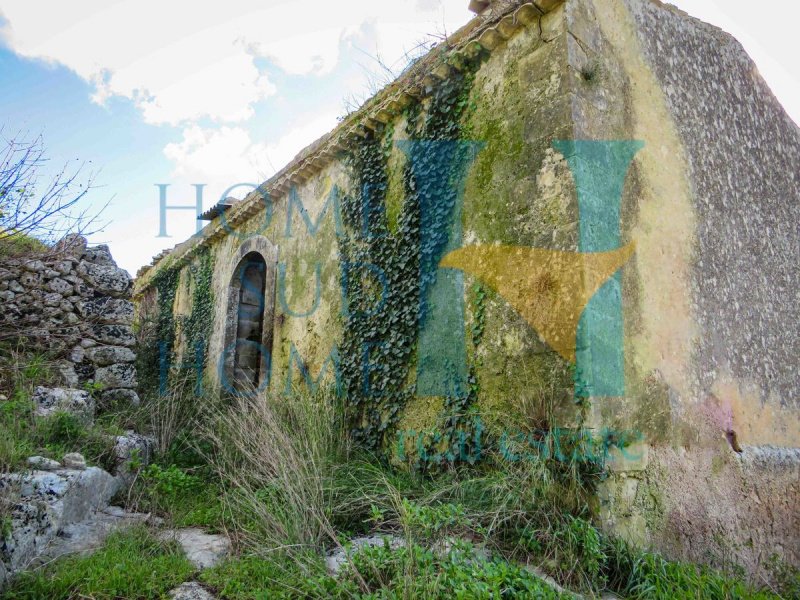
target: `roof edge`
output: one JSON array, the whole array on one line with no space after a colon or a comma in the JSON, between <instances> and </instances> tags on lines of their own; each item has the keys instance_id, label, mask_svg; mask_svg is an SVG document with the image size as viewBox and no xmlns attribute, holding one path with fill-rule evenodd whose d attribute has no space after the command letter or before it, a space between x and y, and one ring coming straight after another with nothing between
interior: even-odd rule
<instances>
[{"instance_id":1,"label":"roof edge","mask_svg":"<svg viewBox=\"0 0 800 600\"><path fill-rule=\"evenodd\" d=\"M439 82L445 79L462 64L462 58L470 58L484 51L490 52L504 43L524 27L536 22L565 0L524 0L505 4L499 11L494 3L422 57L396 79L368 100L357 110L350 114L335 128L302 150L284 167L226 212L225 225L216 219L204 227L202 231L171 249L163 251L153 259L151 265L142 267L137 274L134 295L140 295L150 287L157 272L166 267L186 264L199 249L224 236L228 231L258 213L263 205L264 192L272 202L287 195L292 186L303 183L334 161L355 136L365 137L372 131L380 131L409 105L431 94Z\"/></svg>"}]
</instances>

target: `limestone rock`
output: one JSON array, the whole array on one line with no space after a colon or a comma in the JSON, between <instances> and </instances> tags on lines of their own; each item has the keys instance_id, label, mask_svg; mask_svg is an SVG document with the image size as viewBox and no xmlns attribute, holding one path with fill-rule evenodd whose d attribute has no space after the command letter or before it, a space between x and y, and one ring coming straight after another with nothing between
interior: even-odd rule
<instances>
[{"instance_id":1,"label":"limestone rock","mask_svg":"<svg viewBox=\"0 0 800 600\"><path fill-rule=\"evenodd\" d=\"M63 297L60 294L52 292L54 293L49 293L44 296L43 300L45 307L56 307L60 306L61 302L63 301Z\"/></svg>"},{"instance_id":2,"label":"limestone rock","mask_svg":"<svg viewBox=\"0 0 800 600\"><path fill-rule=\"evenodd\" d=\"M214 600L217 598L197 582L187 582L169 592L169 597L173 600Z\"/></svg>"},{"instance_id":3,"label":"limestone rock","mask_svg":"<svg viewBox=\"0 0 800 600\"><path fill-rule=\"evenodd\" d=\"M70 362L77 363L81 363L84 361L86 352L82 346L78 345L72 349L68 358Z\"/></svg>"},{"instance_id":4,"label":"limestone rock","mask_svg":"<svg viewBox=\"0 0 800 600\"><path fill-rule=\"evenodd\" d=\"M79 385L80 381L73 364L66 360L56 361L55 367L59 374L64 384L71 387Z\"/></svg>"},{"instance_id":5,"label":"limestone rock","mask_svg":"<svg viewBox=\"0 0 800 600\"><path fill-rule=\"evenodd\" d=\"M133 322L134 314L134 305L128 300L105 297L101 297L81 302L78 306L79 311L84 318L102 323L116 325L129 325Z\"/></svg>"},{"instance_id":6,"label":"limestone rock","mask_svg":"<svg viewBox=\"0 0 800 600\"><path fill-rule=\"evenodd\" d=\"M127 474L130 461L135 459L143 465L148 464L152 457L156 444L155 438L138 434L131 430L125 432L125 435L115 437L114 453L117 466L117 473Z\"/></svg>"},{"instance_id":7,"label":"limestone rock","mask_svg":"<svg viewBox=\"0 0 800 600\"><path fill-rule=\"evenodd\" d=\"M32 272L40 272L45 270L45 264L40 260L31 260L24 262L23 267L26 270Z\"/></svg>"},{"instance_id":8,"label":"limestone rock","mask_svg":"<svg viewBox=\"0 0 800 600\"><path fill-rule=\"evenodd\" d=\"M50 416L58 412L66 412L74 415L86 424L94 419L95 403L90 394L82 390L66 388L47 388L39 386L35 390L32 399L35 405L34 414L41 417Z\"/></svg>"},{"instance_id":9,"label":"limestone rock","mask_svg":"<svg viewBox=\"0 0 800 600\"><path fill-rule=\"evenodd\" d=\"M58 252L63 253L67 253L79 256L83 254L86 251L88 243L84 237L78 234L71 234L66 236L56 244L55 249Z\"/></svg>"},{"instance_id":10,"label":"limestone rock","mask_svg":"<svg viewBox=\"0 0 800 600\"><path fill-rule=\"evenodd\" d=\"M106 366L123 363L131 363L135 361L136 357L135 353L130 348L119 346L98 346L88 350L86 354L89 360L93 363L99 366Z\"/></svg>"},{"instance_id":11,"label":"limestone rock","mask_svg":"<svg viewBox=\"0 0 800 600\"><path fill-rule=\"evenodd\" d=\"M57 461L39 456L32 456L27 459L28 466L35 470L44 471L54 471L62 468L62 464Z\"/></svg>"},{"instance_id":12,"label":"limestone rock","mask_svg":"<svg viewBox=\"0 0 800 600\"><path fill-rule=\"evenodd\" d=\"M71 260L62 260L57 262L53 265L53 269L57 272L62 275L69 275L73 268L73 264Z\"/></svg>"},{"instance_id":13,"label":"limestone rock","mask_svg":"<svg viewBox=\"0 0 800 600\"><path fill-rule=\"evenodd\" d=\"M116 364L105 367L101 367L96 370L95 377L95 383L102 384L105 388L112 389L119 388L130 389L135 388L137 384L136 377L136 370L134 366L130 364Z\"/></svg>"},{"instance_id":14,"label":"limestone rock","mask_svg":"<svg viewBox=\"0 0 800 600\"><path fill-rule=\"evenodd\" d=\"M133 282L129 274L124 270L114 266L98 265L83 261L78 266L77 271L79 275L83 277L86 282L101 294L117 297L127 294L130 290Z\"/></svg>"},{"instance_id":15,"label":"limestone rock","mask_svg":"<svg viewBox=\"0 0 800 600\"><path fill-rule=\"evenodd\" d=\"M6 571L16 571L25 566L42 553L63 527L84 521L97 509L106 506L111 498L119 490L120 482L105 471L96 467L83 470L62 470L58 472L35 471L29 474L14 474L0 475L0 489L19 487L19 499L11 514L10 534L0 541L0 563L4 563Z\"/></svg>"},{"instance_id":16,"label":"limestone rock","mask_svg":"<svg viewBox=\"0 0 800 600\"><path fill-rule=\"evenodd\" d=\"M82 454L76 453L67 453L62 459L63 464L66 469L79 470L83 470L87 468L87 464L85 459Z\"/></svg>"},{"instance_id":17,"label":"limestone rock","mask_svg":"<svg viewBox=\"0 0 800 600\"><path fill-rule=\"evenodd\" d=\"M25 272L20 275L19 280L20 285L25 288L37 288L40 283L40 275L37 273Z\"/></svg>"},{"instance_id":18,"label":"limestone rock","mask_svg":"<svg viewBox=\"0 0 800 600\"><path fill-rule=\"evenodd\" d=\"M130 513L119 507L109 506L99 508L91 511L85 520L61 527L56 538L50 542L44 552L37 559L36 564L48 563L63 556L90 553L102 547L106 539L110 533L141 523L154 522L155 520L150 514Z\"/></svg>"},{"instance_id":19,"label":"limestone rock","mask_svg":"<svg viewBox=\"0 0 800 600\"><path fill-rule=\"evenodd\" d=\"M135 390L131 389L114 389L103 391L100 396L101 402L104 406L111 406L117 404L133 406L139 406L141 402L139 397Z\"/></svg>"},{"instance_id":20,"label":"limestone rock","mask_svg":"<svg viewBox=\"0 0 800 600\"><path fill-rule=\"evenodd\" d=\"M74 293L74 288L71 284L64 280L60 278L55 278L47 283L47 289L60 295L66 297L70 296Z\"/></svg>"},{"instance_id":21,"label":"limestone rock","mask_svg":"<svg viewBox=\"0 0 800 600\"><path fill-rule=\"evenodd\" d=\"M100 245L95 247L86 249L82 256L82 260L96 265L109 266L116 267L117 265L112 256L109 247L106 245Z\"/></svg>"},{"instance_id":22,"label":"limestone rock","mask_svg":"<svg viewBox=\"0 0 800 600\"><path fill-rule=\"evenodd\" d=\"M196 568L201 569L211 568L219 563L229 554L231 546L230 540L225 536L205 533L202 529L195 528L188 528L179 530L168 530L161 533L160 538L166 540L174 539L181 545L188 559Z\"/></svg>"},{"instance_id":23,"label":"limestone rock","mask_svg":"<svg viewBox=\"0 0 800 600\"><path fill-rule=\"evenodd\" d=\"M135 345L136 341L132 331L131 327L118 325L96 325L91 328L91 335L96 341L105 344L115 346L122 346L131 347Z\"/></svg>"}]
</instances>

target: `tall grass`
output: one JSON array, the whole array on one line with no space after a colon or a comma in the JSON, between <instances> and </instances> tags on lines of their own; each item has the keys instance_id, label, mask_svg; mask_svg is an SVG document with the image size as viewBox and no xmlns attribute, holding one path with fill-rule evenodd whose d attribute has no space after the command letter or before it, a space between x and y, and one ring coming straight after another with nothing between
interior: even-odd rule
<instances>
[{"instance_id":1,"label":"tall grass","mask_svg":"<svg viewBox=\"0 0 800 600\"><path fill-rule=\"evenodd\" d=\"M326 483L335 466L346 461L350 450L343 419L343 412L333 397L321 394L296 393L289 396L261 396L254 394L242 394L231 399L229 405L205 425L203 432L215 449L207 456L218 476L230 491L227 500L236 521L233 525L243 546L256 553L296 549L301 556L310 548L316 549L337 539L331 521L333 511Z\"/></svg>"}]
</instances>

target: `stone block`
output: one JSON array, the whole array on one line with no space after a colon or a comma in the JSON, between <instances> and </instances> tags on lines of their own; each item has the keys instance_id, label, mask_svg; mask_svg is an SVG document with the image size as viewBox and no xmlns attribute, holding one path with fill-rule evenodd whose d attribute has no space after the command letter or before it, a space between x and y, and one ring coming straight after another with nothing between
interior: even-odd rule
<instances>
[{"instance_id":1,"label":"stone block","mask_svg":"<svg viewBox=\"0 0 800 600\"><path fill-rule=\"evenodd\" d=\"M125 295L129 293L133 282L131 276L124 270L113 266L97 265L83 261L78 265L77 272L92 287L101 294L117 297Z\"/></svg>"},{"instance_id":2,"label":"stone block","mask_svg":"<svg viewBox=\"0 0 800 600\"><path fill-rule=\"evenodd\" d=\"M98 342L113 346L122 346L131 347L135 345L136 341L131 327L122 325L96 325L91 328L91 336Z\"/></svg>"},{"instance_id":3,"label":"stone block","mask_svg":"<svg viewBox=\"0 0 800 600\"><path fill-rule=\"evenodd\" d=\"M115 364L133 363L136 359L136 355L132 349L124 346L98 346L88 350L87 355L88 359L93 363L99 366L107 366Z\"/></svg>"},{"instance_id":4,"label":"stone block","mask_svg":"<svg viewBox=\"0 0 800 600\"><path fill-rule=\"evenodd\" d=\"M102 385L107 389L114 389L118 388L129 389L135 388L137 384L136 379L136 370L134 366L130 364L116 364L105 367L98 368L95 374L95 382Z\"/></svg>"},{"instance_id":5,"label":"stone block","mask_svg":"<svg viewBox=\"0 0 800 600\"><path fill-rule=\"evenodd\" d=\"M85 423L90 423L94 419L95 403L90 394L83 390L64 388L47 388L39 386L35 389L32 399L35 405L34 412L35 416L44 417L51 416L58 412L65 412L75 416Z\"/></svg>"}]
</instances>

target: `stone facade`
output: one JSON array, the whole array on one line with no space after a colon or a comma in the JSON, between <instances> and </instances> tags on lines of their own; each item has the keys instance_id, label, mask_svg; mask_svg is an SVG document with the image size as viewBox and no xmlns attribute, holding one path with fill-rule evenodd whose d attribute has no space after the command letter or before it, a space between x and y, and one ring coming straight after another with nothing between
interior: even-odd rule
<instances>
[{"instance_id":1,"label":"stone facade","mask_svg":"<svg viewBox=\"0 0 800 600\"><path fill-rule=\"evenodd\" d=\"M88 247L85 239L79 236L64 239L47 255L31 259L4 259L0 264L0 326L9 333L18 331L31 349L45 352L56 364L65 385L74 389L92 381L100 387L102 402L124 401L138 404L133 329L134 308L131 299L133 281L129 274L117 266L106 246Z\"/></svg>"},{"instance_id":2,"label":"stone facade","mask_svg":"<svg viewBox=\"0 0 800 600\"><path fill-rule=\"evenodd\" d=\"M654 0L569 0L532 2L475 2L482 14L450 38L447 51L432 52L338 128L307 149L262 187L269 191L271 220L265 223L263 201L255 193L214 220L203 233L159 257L136 281L142 311L153 310L156 277L169 268L181 272L172 309L177 318L191 314L192 269L201 249L210 249L216 266L211 287L218 306L209 341L207 376L222 385L231 338L232 283L248 244L260 244L275 271L275 286L267 290L271 354L271 386L277 389L331 379L330 352L342 335L341 247L329 202L332 189L357 194L345 154L364 136L383 136L390 127L395 141L409 139L408 105L419 102L424 112L436 90L458 68L460 55L488 52L473 80L460 126L465 138L483 143L464 179L461 245L500 244L569 252L581 250L580 194L563 140L630 140L639 143L621 193L620 244L635 243L635 255L619 272L624 352L624 395L589 395L583 425L595 431L637 431L639 440L609 455L611 475L597 495L597 520L617 534L675 557L720 564L731 560L764 577L771 553L793 565L800 565L800 395L797 305L800 282L800 132L774 98L739 44L725 33ZM479 307L468 292L480 278L464 273L466 331L481 321L481 344L468 344L468 358L480 390L476 405L490 433L542 418L547 407L566 428L579 422L569 362L551 348L501 294L491 289ZM435 426L446 400L419 395L405 405L396 428L419 431ZM403 192L404 153L396 146L390 152L385 208L390 228Z\"/></svg>"}]
</instances>

